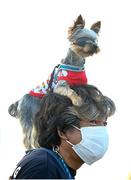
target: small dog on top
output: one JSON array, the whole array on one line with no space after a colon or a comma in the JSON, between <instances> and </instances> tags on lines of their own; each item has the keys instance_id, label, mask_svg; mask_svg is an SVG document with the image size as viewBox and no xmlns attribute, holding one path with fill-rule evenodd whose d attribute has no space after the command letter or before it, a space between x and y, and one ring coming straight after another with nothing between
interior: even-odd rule
<instances>
[{"instance_id":1,"label":"small dog on top","mask_svg":"<svg viewBox=\"0 0 131 180\"><path fill-rule=\"evenodd\" d=\"M93 24L90 29L85 28L85 22L80 14L74 23L73 26L69 27L68 34L68 38L71 44L70 48L68 49L67 56L61 60L61 64L56 67L51 75L51 77L47 84L43 84L32 90L28 94L24 95L21 99L10 105L8 111L10 115L15 117L19 119L21 124L24 136L23 140L24 146L25 144L26 149L32 149L33 135L32 136L33 126L33 121L36 115L40 108L40 104L41 98L45 96L49 91L52 91L59 94L67 96L71 99L74 106L72 110L78 117L83 118L88 120L92 120L103 118L103 114L98 113L96 106L90 106L90 104L84 101L81 94L77 93L73 87L78 86L87 86L88 81L86 75L84 67L85 62L85 58L99 52L98 41L98 35L101 26L101 22L99 21ZM115 111L115 106L112 100L102 95L102 94L97 88L90 86L90 91L91 97L98 101L98 105L102 101L101 105L103 108L103 113L107 117L112 115Z\"/></svg>"}]
</instances>

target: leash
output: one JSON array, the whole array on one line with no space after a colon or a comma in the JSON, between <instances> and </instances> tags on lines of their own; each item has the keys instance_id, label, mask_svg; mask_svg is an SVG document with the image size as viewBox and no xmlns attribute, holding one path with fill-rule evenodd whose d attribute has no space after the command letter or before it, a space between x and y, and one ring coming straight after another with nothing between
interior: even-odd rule
<instances>
[{"instance_id":1,"label":"leash","mask_svg":"<svg viewBox=\"0 0 131 180\"><path fill-rule=\"evenodd\" d=\"M54 81L56 74L55 75L56 69L58 69L60 65L59 63L58 65L54 67L52 74L51 72L51 77L48 84L48 91L53 92L53 89L52 84Z\"/></svg>"}]
</instances>

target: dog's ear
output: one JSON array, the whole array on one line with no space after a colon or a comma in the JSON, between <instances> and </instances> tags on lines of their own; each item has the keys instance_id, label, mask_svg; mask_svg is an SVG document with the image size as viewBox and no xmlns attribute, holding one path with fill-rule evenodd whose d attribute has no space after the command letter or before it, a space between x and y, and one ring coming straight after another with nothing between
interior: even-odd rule
<instances>
[{"instance_id":1,"label":"dog's ear","mask_svg":"<svg viewBox=\"0 0 131 180\"><path fill-rule=\"evenodd\" d=\"M74 29L80 28L84 28L85 24L85 22L81 15L80 14L74 22L73 26L69 27L68 32L68 39L72 40L70 39L72 35L72 33L76 30Z\"/></svg>"},{"instance_id":2,"label":"dog's ear","mask_svg":"<svg viewBox=\"0 0 131 180\"><path fill-rule=\"evenodd\" d=\"M76 27L84 28L85 24L85 22L82 16L80 15L79 15L74 23L73 29L78 28Z\"/></svg>"},{"instance_id":3,"label":"dog's ear","mask_svg":"<svg viewBox=\"0 0 131 180\"><path fill-rule=\"evenodd\" d=\"M69 29L73 31L74 30L76 30L74 29L81 27L79 28L84 28L85 24L85 22L81 15L80 14L74 22L73 26L69 28Z\"/></svg>"},{"instance_id":4,"label":"dog's ear","mask_svg":"<svg viewBox=\"0 0 131 180\"><path fill-rule=\"evenodd\" d=\"M99 33L101 26L101 21L98 21L92 25L90 29L97 33Z\"/></svg>"}]
</instances>

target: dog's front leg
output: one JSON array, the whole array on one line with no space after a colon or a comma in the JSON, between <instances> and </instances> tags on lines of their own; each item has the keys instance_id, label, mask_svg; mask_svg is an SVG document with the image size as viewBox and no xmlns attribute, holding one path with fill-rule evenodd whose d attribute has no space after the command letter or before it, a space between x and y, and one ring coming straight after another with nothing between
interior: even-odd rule
<instances>
[{"instance_id":1,"label":"dog's front leg","mask_svg":"<svg viewBox=\"0 0 131 180\"><path fill-rule=\"evenodd\" d=\"M66 81L62 80L60 80L57 84L55 88L54 87L54 92L65 96L69 97L74 105L79 106L81 106L83 102L82 101L81 97L73 90L72 90Z\"/></svg>"}]
</instances>

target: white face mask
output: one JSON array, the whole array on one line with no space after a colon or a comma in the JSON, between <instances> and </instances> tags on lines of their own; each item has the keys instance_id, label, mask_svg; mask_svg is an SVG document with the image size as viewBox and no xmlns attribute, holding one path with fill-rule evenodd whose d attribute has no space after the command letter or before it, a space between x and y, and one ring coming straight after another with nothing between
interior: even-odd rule
<instances>
[{"instance_id":1,"label":"white face mask","mask_svg":"<svg viewBox=\"0 0 131 180\"><path fill-rule=\"evenodd\" d=\"M107 129L105 126L97 126L93 127L83 127L80 129L76 127L75 128L79 129L81 131L82 139L79 144L74 145L68 141L67 142L72 145L73 150L74 150L79 157L86 163L89 165L90 165L103 157L108 148L109 139Z\"/></svg>"}]
</instances>

